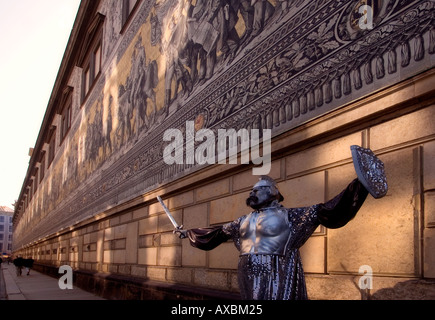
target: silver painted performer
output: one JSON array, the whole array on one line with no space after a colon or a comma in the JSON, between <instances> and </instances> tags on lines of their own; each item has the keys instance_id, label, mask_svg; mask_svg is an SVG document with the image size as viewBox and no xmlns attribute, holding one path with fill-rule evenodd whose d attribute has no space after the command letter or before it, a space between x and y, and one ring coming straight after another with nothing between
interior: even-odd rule
<instances>
[{"instance_id":1,"label":"silver painted performer","mask_svg":"<svg viewBox=\"0 0 435 320\"><path fill-rule=\"evenodd\" d=\"M352 154L358 178L352 181L339 195L325 203L299 208L285 208L280 203L284 199L278 189L274 180L266 176L261 177L259 182L255 184L245 203L255 210L232 222L222 226L184 230L178 226L174 232L179 233L180 238L188 237L192 246L204 250L211 250L231 238L240 252L238 267L238 279L241 297L248 300L275 300L308 299L299 249L308 239L320 224L328 228L341 228L353 219L365 200L369 192L376 198L384 197L388 189L383 164L370 150L355 146L351 146Z\"/></svg>"}]
</instances>

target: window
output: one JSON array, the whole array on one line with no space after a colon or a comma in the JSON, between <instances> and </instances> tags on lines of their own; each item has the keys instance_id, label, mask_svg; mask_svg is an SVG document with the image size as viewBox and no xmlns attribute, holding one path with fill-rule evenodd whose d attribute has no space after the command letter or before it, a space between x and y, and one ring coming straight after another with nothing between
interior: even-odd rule
<instances>
[{"instance_id":1,"label":"window","mask_svg":"<svg viewBox=\"0 0 435 320\"><path fill-rule=\"evenodd\" d=\"M84 40L82 49L79 60L79 66L83 69L82 82L82 92L81 94L82 102L84 102L101 72L102 60L102 41L104 16L98 13L97 15L89 27L88 32Z\"/></svg>"},{"instance_id":2,"label":"window","mask_svg":"<svg viewBox=\"0 0 435 320\"><path fill-rule=\"evenodd\" d=\"M0 222L3 222L1 223L5 222L5 217L4 216L0 216Z\"/></svg>"},{"instance_id":3,"label":"window","mask_svg":"<svg viewBox=\"0 0 435 320\"><path fill-rule=\"evenodd\" d=\"M29 198L29 202L32 199L33 195L33 180L30 180L29 187L28 185Z\"/></svg>"},{"instance_id":4,"label":"window","mask_svg":"<svg viewBox=\"0 0 435 320\"><path fill-rule=\"evenodd\" d=\"M101 41L95 47L92 54L91 54L84 70L85 70L83 78L83 101L87 96L88 94L99 75L101 71Z\"/></svg>"},{"instance_id":5,"label":"window","mask_svg":"<svg viewBox=\"0 0 435 320\"><path fill-rule=\"evenodd\" d=\"M84 94L86 96L90 89L91 78L90 73L90 66L88 66L85 71L84 74L84 80L83 84Z\"/></svg>"},{"instance_id":6,"label":"window","mask_svg":"<svg viewBox=\"0 0 435 320\"><path fill-rule=\"evenodd\" d=\"M71 127L72 115L72 95L73 94L69 93L66 99L65 104L61 112L61 140L63 141Z\"/></svg>"},{"instance_id":7,"label":"window","mask_svg":"<svg viewBox=\"0 0 435 320\"><path fill-rule=\"evenodd\" d=\"M122 15L122 22L123 28L127 23L132 13L140 1L138 0L123 0Z\"/></svg>"},{"instance_id":8,"label":"window","mask_svg":"<svg viewBox=\"0 0 435 320\"><path fill-rule=\"evenodd\" d=\"M100 73L101 69L101 43L99 43L96 47L94 53L93 60L94 58L94 74L97 75Z\"/></svg>"},{"instance_id":9,"label":"window","mask_svg":"<svg viewBox=\"0 0 435 320\"><path fill-rule=\"evenodd\" d=\"M48 162L48 166L50 166L54 159L55 155L55 151L56 133L55 127L50 131L52 131L49 140L49 147Z\"/></svg>"},{"instance_id":10,"label":"window","mask_svg":"<svg viewBox=\"0 0 435 320\"><path fill-rule=\"evenodd\" d=\"M38 188L38 177L39 169L37 168L35 168L34 175L35 178L33 183L34 187L33 194L35 194Z\"/></svg>"},{"instance_id":11,"label":"window","mask_svg":"<svg viewBox=\"0 0 435 320\"><path fill-rule=\"evenodd\" d=\"M40 178L39 182L42 182L43 179L45 174L45 152L42 152L41 155L40 173L39 180Z\"/></svg>"}]
</instances>

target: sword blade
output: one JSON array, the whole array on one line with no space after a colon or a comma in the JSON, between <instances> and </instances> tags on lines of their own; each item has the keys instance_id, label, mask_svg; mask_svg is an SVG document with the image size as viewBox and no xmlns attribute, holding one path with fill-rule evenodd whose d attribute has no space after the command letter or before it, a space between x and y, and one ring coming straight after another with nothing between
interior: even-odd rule
<instances>
[{"instance_id":1,"label":"sword blade","mask_svg":"<svg viewBox=\"0 0 435 320\"><path fill-rule=\"evenodd\" d=\"M175 220L171 214L169 210L164 203L160 197L161 196L157 196L158 201L159 201L163 208L166 214L175 228L176 229L180 229L180 227Z\"/></svg>"}]
</instances>

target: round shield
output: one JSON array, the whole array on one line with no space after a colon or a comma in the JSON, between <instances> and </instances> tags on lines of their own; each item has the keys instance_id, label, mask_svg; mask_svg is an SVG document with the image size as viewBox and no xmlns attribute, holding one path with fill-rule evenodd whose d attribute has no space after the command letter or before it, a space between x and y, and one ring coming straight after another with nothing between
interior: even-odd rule
<instances>
[{"instance_id":1,"label":"round shield","mask_svg":"<svg viewBox=\"0 0 435 320\"><path fill-rule=\"evenodd\" d=\"M355 145L351 146L351 150L354 166L359 180L373 197L377 199L385 196L388 190L388 186L384 168L384 163L369 149L363 148L359 146Z\"/></svg>"}]
</instances>

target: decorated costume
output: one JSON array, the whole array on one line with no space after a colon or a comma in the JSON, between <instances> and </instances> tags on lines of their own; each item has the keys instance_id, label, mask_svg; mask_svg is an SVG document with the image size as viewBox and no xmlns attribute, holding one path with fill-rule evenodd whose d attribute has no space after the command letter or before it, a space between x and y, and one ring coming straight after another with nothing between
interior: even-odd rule
<instances>
[{"instance_id":1,"label":"decorated costume","mask_svg":"<svg viewBox=\"0 0 435 320\"><path fill-rule=\"evenodd\" d=\"M210 250L231 239L240 253L238 267L238 281L242 298L250 300L274 300L307 299L307 293L299 249L308 239L320 224L328 228L341 228L353 219L365 200L369 192L376 198L386 195L387 187L383 164L370 150L352 146L352 154L358 178L354 180L338 195L325 203L299 208L285 208L279 202L284 199L278 190L275 182L270 177L262 177L253 189L258 191L266 188L273 199L265 206L260 206L250 213L224 225L207 228L200 228L187 230L184 235L188 236L192 246L204 250Z\"/></svg>"}]
</instances>

